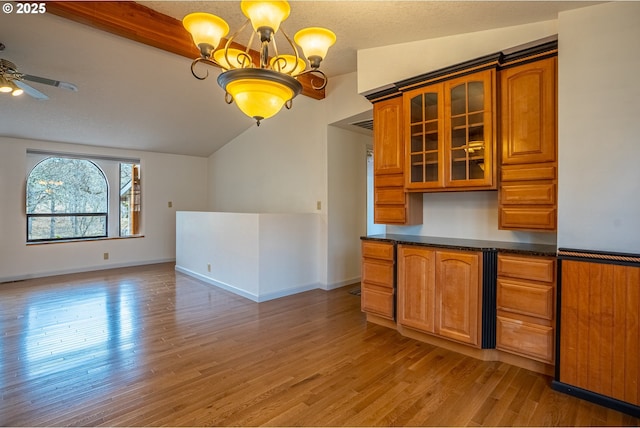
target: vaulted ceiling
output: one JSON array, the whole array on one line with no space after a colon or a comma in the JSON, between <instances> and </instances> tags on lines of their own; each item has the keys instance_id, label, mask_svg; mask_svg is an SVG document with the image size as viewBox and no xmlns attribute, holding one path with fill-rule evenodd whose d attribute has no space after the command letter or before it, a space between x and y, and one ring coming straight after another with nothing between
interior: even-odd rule
<instances>
[{"instance_id":1,"label":"vaulted ceiling","mask_svg":"<svg viewBox=\"0 0 640 428\"><path fill-rule=\"evenodd\" d=\"M0 14L0 42L6 46L0 57L14 62L21 72L74 83L80 90L75 92L34 83L34 87L49 96L48 100L40 101L24 95L20 97L0 96L0 136L62 142L200 156L207 156L255 124L232 106L226 105L222 91L213 77L203 81L194 80L189 70L190 59L51 14L16 14ZM499 1L292 1L291 16L282 26L290 35L305 26L324 26L332 29L339 38L321 67L330 77L357 71L357 50L381 46L555 19L560 11L585 6L589 2ZM151 1L139 3L176 20L193 11L206 11L223 17L234 31L245 21L237 1ZM390 66L381 62L381 67Z\"/></svg>"}]
</instances>

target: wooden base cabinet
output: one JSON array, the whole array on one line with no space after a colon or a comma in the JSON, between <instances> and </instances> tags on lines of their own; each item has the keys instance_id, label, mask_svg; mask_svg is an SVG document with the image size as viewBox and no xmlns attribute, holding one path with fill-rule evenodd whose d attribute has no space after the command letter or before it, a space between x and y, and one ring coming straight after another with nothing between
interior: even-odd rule
<instances>
[{"instance_id":1,"label":"wooden base cabinet","mask_svg":"<svg viewBox=\"0 0 640 428\"><path fill-rule=\"evenodd\" d=\"M361 308L363 312L372 314L386 319L395 320L395 265L394 244L390 243L373 241L362 241L361 247L362 251L362 255Z\"/></svg>"},{"instance_id":2,"label":"wooden base cabinet","mask_svg":"<svg viewBox=\"0 0 640 428\"><path fill-rule=\"evenodd\" d=\"M497 304L497 330L496 349L533 359L548 364L555 364L555 333L556 277L556 258L502 254L498 254Z\"/></svg>"},{"instance_id":3,"label":"wooden base cabinet","mask_svg":"<svg viewBox=\"0 0 640 428\"><path fill-rule=\"evenodd\" d=\"M432 334L476 347L480 346L481 267L479 252L447 250L425 247L398 245L398 323L425 333Z\"/></svg>"}]
</instances>

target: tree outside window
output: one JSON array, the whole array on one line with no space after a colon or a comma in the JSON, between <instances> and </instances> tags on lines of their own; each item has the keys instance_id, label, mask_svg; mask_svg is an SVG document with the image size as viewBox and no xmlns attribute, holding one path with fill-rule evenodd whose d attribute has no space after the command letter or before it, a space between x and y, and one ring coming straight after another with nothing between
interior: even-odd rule
<instances>
[{"instance_id":1,"label":"tree outside window","mask_svg":"<svg viewBox=\"0 0 640 428\"><path fill-rule=\"evenodd\" d=\"M108 185L104 174L98 166L89 160L58 157L50 157L38 163L32 170L27 179L27 242L107 237L108 195Z\"/></svg>"}]
</instances>

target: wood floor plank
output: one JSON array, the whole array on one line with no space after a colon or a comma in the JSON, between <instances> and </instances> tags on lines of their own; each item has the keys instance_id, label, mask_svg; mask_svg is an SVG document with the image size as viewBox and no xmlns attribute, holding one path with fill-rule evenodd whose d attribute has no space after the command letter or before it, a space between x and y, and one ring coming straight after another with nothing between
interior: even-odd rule
<instances>
[{"instance_id":1,"label":"wood floor plank","mask_svg":"<svg viewBox=\"0 0 640 428\"><path fill-rule=\"evenodd\" d=\"M639 419L551 390L549 377L497 362L484 362L402 336L394 330L366 322L358 296L349 293L353 286L330 291L315 290L258 304L177 272L170 263L43 278L0 285L0 426L452 426L504 426L599 425L638 426Z\"/></svg>"}]
</instances>

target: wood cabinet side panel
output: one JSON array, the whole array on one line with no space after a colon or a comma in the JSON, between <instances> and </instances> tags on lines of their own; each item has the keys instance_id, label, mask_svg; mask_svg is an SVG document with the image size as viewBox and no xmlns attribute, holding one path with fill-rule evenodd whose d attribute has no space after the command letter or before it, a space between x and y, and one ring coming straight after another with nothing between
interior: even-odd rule
<instances>
[{"instance_id":1,"label":"wood cabinet side panel","mask_svg":"<svg viewBox=\"0 0 640 428\"><path fill-rule=\"evenodd\" d=\"M640 311L640 268L579 261L564 260L562 264L561 334L560 341L560 381L572 385L636 405L640 405Z\"/></svg>"}]
</instances>

